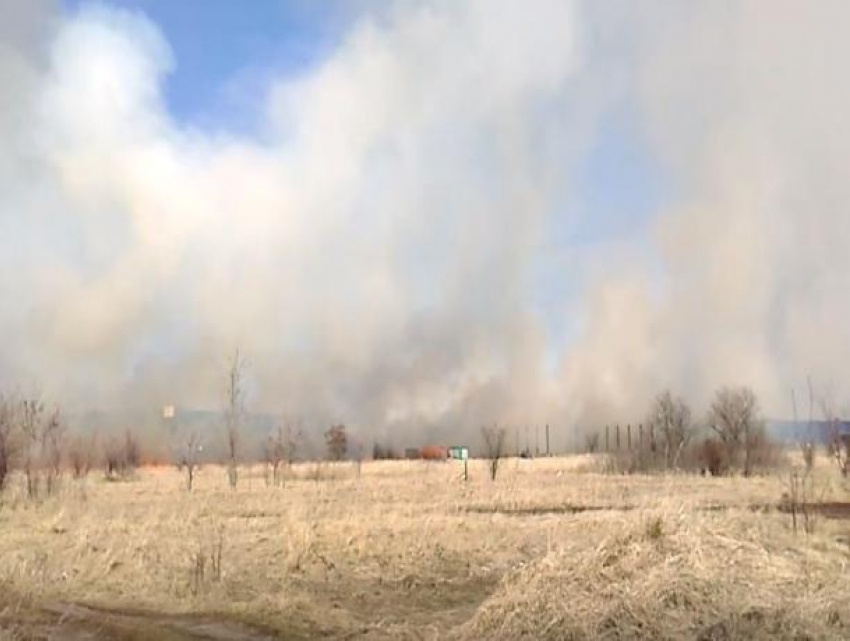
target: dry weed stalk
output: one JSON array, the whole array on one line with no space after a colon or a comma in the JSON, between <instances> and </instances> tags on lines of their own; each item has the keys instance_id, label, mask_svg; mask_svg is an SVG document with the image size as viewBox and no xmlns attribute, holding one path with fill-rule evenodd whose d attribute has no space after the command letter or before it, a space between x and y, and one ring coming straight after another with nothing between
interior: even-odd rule
<instances>
[{"instance_id":1,"label":"dry weed stalk","mask_svg":"<svg viewBox=\"0 0 850 641\"><path fill-rule=\"evenodd\" d=\"M224 543L224 526L220 524L214 528L208 541L202 541L191 558L189 589L192 596L197 596L205 592L211 583L216 583L221 581L223 577L222 566Z\"/></svg>"}]
</instances>

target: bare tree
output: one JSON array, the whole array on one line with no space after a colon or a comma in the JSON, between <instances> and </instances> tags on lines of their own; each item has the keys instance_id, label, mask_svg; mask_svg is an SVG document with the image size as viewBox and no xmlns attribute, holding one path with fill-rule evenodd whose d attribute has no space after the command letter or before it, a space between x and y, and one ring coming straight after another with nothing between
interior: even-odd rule
<instances>
[{"instance_id":1,"label":"bare tree","mask_svg":"<svg viewBox=\"0 0 850 641\"><path fill-rule=\"evenodd\" d=\"M241 432L245 411L245 402L244 378L245 362L238 349L231 359L228 366L227 383L225 394L225 408L224 413L226 449L229 485L232 489L236 488L238 481L238 460Z\"/></svg>"},{"instance_id":2,"label":"bare tree","mask_svg":"<svg viewBox=\"0 0 850 641\"><path fill-rule=\"evenodd\" d=\"M344 459L348 450L348 439L345 424L337 424L330 427L325 433L326 448L329 460L340 461Z\"/></svg>"},{"instance_id":3,"label":"bare tree","mask_svg":"<svg viewBox=\"0 0 850 641\"><path fill-rule=\"evenodd\" d=\"M842 434L840 430L838 421L834 421L831 426L830 451L835 461L842 476L846 478L850 473L850 434Z\"/></svg>"},{"instance_id":4,"label":"bare tree","mask_svg":"<svg viewBox=\"0 0 850 641\"><path fill-rule=\"evenodd\" d=\"M198 462L200 454L203 450L200 434L194 430L190 431L181 449L179 456L178 468L185 470L186 473L187 491L191 492L193 488L194 477L198 467Z\"/></svg>"},{"instance_id":5,"label":"bare tree","mask_svg":"<svg viewBox=\"0 0 850 641\"><path fill-rule=\"evenodd\" d=\"M829 397L825 396L821 401L821 409L828 426L829 433L828 452L835 461L842 476L846 478L850 473L850 434L843 433L841 427L841 422L838 418L834 409L833 403Z\"/></svg>"},{"instance_id":6,"label":"bare tree","mask_svg":"<svg viewBox=\"0 0 850 641\"><path fill-rule=\"evenodd\" d=\"M0 395L0 492L4 489L7 477L11 469L12 461L16 451L16 445L17 405L14 399Z\"/></svg>"},{"instance_id":7,"label":"bare tree","mask_svg":"<svg viewBox=\"0 0 850 641\"><path fill-rule=\"evenodd\" d=\"M264 449L266 462L271 466L271 482L276 486L284 485L286 472L295 455L297 447L297 436L300 432L294 433L289 422L283 421L267 438Z\"/></svg>"},{"instance_id":8,"label":"bare tree","mask_svg":"<svg viewBox=\"0 0 850 641\"><path fill-rule=\"evenodd\" d=\"M43 479L45 492L51 495L57 488L57 484L61 474L63 443L65 427L57 408L48 416L45 412L45 405L39 397L21 400L17 414L24 471L28 498L37 499L41 492Z\"/></svg>"},{"instance_id":9,"label":"bare tree","mask_svg":"<svg viewBox=\"0 0 850 641\"><path fill-rule=\"evenodd\" d=\"M54 410L49 419L45 422L41 436L41 446L45 476L45 486L46 492L49 496L56 491L61 474L63 443L66 430L58 410Z\"/></svg>"},{"instance_id":10,"label":"bare tree","mask_svg":"<svg viewBox=\"0 0 850 641\"><path fill-rule=\"evenodd\" d=\"M24 473L26 478L27 494L30 499L38 498L39 490L39 477L38 473L39 459L39 449L41 437L41 424L43 419L44 405L39 398L23 400L21 404L20 421L20 429L22 440Z\"/></svg>"},{"instance_id":11,"label":"bare tree","mask_svg":"<svg viewBox=\"0 0 850 641\"><path fill-rule=\"evenodd\" d=\"M730 388L724 387L717 391L709 413L709 425L718 435L724 446L729 466L733 465L737 462L741 449L744 453L743 472L746 477L750 474L754 449L764 442L764 422L761 418L758 401L753 391L747 387Z\"/></svg>"},{"instance_id":12,"label":"bare tree","mask_svg":"<svg viewBox=\"0 0 850 641\"><path fill-rule=\"evenodd\" d=\"M490 427L482 427L482 436L484 444L485 456L488 460L488 467L491 479L494 481L497 475L500 460L503 456L505 452L505 446L507 430L503 427L494 426Z\"/></svg>"},{"instance_id":13,"label":"bare tree","mask_svg":"<svg viewBox=\"0 0 850 641\"><path fill-rule=\"evenodd\" d=\"M667 469L675 468L683 450L688 444L693 436L695 430L691 419L691 411L683 399L679 397L674 397L667 389L656 398L653 405L649 422L653 429L653 433L660 438L664 454L664 463Z\"/></svg>"}]
</instances>

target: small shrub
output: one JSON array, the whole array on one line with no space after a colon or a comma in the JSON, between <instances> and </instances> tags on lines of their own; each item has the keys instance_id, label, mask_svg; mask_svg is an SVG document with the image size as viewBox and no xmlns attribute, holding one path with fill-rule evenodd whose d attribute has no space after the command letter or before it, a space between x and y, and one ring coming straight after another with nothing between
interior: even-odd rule
<instances>
[{"instance_id":1,"label":"small shrub","mask_svg":"<svg viewBox=\"0 0 850 641\"><path fill-rule=\"evenodd\" d=\"M660 516L650 519L646 525L645 532L646 537L651 540L658 540L662 538L664 534L664 525L663 520Z\"/></svg>"},{"instance_id":2,"label":"small shrub","mask_svg":"<svg viewBox=\"0 0 850 641\"><path fill-rule=\"evenodd\" d=\"M698 463L703 473L708 473L712 476L719 476L726 473L728 466L726 455L726 451L722 443L716 439L706 439L697 447L696 458Z\"/></svg>"},{"instance_id":3,"label":"small shrub","mask_svg":"<svg viewBox=\"0 0 850 641\"><path fill-rule=\"evenodd\" d=\"M114 437L104 445L104 458L106 477L108 481L125 480L132 476L135 470L141 464L142 456L140 445L131 430L127 430L122 438Z\"/></svg>"},{"instance_id":4,"label":"small shrub","mask_svg":"<svg viewBox=\"0 0 850 641\"><path fill-rule=\"evenodd\" d=\"M394 460L399 458L397 452L390 446L384 446L379 443L376 440L373 446L372 456L373 460Z\"/></svg>"},{"instance_id":5,"label":"small shrub","mask_svg":"<svg viewBox=\"0 0 850 641\"><path fill-rule=\"evenodd\" d=\"M348 439L345 424L338 424L330 427L325 433L325 437L327 452L329 460L336 461L340 461L345 458L348 450Z\"/></svg>"},{"instance_id":6,"label":"small shrub","mask_svg":"<svg viewBox=\"0 0 850 641\"><path fill-rule=\"evenodd\" d=\"M792 528L795 533L800 530L808 535L814 533L817 521L814 504L818 502L816 498L816 489L813 476L807 472L802 473L797 470L792 470L788 477L787 490L783 495L782 506L790 514L792 521Z\"/></svg>"}]
</instances>

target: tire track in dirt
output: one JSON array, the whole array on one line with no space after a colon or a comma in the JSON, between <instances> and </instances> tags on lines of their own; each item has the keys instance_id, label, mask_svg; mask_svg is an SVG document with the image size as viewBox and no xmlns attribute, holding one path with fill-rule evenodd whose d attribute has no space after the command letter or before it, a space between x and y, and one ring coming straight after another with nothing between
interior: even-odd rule
<instances>
[{"instance_id":1,"label":"tire track in dirt","mask_svg":"<svg viewBox=\"0 0 850 641\"><path fill-rule=\"evenodd\" d=\"M46 631L44 638L80 641L95 639L115 639L119 641L158 639L165 641L270 641L281 636L237 622L201 615L174 615L142 611L109 609L75 603L53 602L40 609L53 620L40 623L37 630L28 631L37 639Z\"/></svg>"}]
</instances>

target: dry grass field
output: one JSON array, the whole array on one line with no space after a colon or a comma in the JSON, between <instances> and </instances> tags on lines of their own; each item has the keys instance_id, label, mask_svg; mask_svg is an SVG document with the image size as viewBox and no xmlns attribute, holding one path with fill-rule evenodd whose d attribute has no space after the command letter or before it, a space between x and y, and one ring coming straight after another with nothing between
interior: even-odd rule
<instances>
[{"instance_id":1,"label":"dry grass field","mask_svg":"<svg viewBox=\"0 0 850 641\"><path fill-rule=\"evenodd\" d=\"M483 461L470 461L470 480L464 483L458 462L370 462L361 464L297 464L283 487L268 487L260 466L244 471L237 491L229 490L223 468L203 467L191 495L184 490L184 476L172 468L143 468L128 482L108 482L96 473L83 481L64 480L60 494L34 505L14 485L2 497L0 524L0 638L236 639L297 638L604 639L850 639L850 520L839 511L815 516L813 534L792 531L791 517L777 508L786 489L787 472L752 479L687 476L628 476L599 474L597 461L587 456L531 460L505 459L496 482L489 481ZM817 500L836 503L850 501L850 488L824 459L816 467Z\"/></svg>"}]
</instances>

